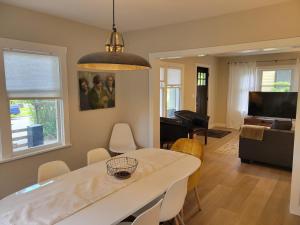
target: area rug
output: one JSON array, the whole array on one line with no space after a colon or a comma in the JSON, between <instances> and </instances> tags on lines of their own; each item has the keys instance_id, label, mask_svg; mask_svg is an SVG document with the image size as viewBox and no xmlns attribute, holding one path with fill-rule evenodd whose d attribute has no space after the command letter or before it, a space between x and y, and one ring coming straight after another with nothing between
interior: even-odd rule
<instances>
[{"instance_id":1,"label":"area rug","mask_svg":"<svg viewBox=\"0 0 300 225\"><path fill-rule=\"evenodd\" d=\"M223 145L215 150L214 152L216 153L228 155L237 156L238 158L239 144L239 138L238 136L233 138Z\"/></svg>"},{"instance_id":2,"label":"area rug","mask_svg":"<svg viewBox=\"0 0 300 225\"><path fill-rule=\"evenodd\" d=\"M222 138L231 133L231 131L222 130L214 129L208 129L208 137L217 138Z\"/></svg>"}]
</instances>

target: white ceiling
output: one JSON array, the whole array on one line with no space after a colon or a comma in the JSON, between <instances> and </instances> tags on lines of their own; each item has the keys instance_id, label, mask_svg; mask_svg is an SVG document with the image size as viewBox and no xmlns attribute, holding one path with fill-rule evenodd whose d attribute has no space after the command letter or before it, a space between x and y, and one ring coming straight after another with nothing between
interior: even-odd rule
<instances>
[{"instance_id":1,"label":"white ceiling","mask_svg":"<svg viewBox=\"0 0 300 225\"><path fill-rule=\"evenodd\" d=\"M177 23L226 14L265 6L279 3L289 0L116 0L117 27L122 31L142 29ZM112 0L0 0L1 2L61 17L106 29L111 29Z\"/></svg>"}]
</instances>

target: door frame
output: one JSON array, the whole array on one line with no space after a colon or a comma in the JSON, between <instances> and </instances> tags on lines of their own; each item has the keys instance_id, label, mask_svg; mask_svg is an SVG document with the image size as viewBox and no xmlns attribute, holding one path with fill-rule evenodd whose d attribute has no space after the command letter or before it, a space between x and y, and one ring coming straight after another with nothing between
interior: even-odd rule
<instances>
[{"instance_id":1,"label":"door frame","mask_svg":"<svg viewBox=\"0 0 300 225\"><path fill-rule=\"evenodd\" d=\"M194 85L195 92L194 93L195 97L194 99L195 101L194 110L196 113L197 95L197 67L201 67L208 68L208 75L209 73L208 82L208 93L207 110L207 115L210 116L210 121L211 121L211 118L213 118L213 111L212 106L213 103L211 97L211 92L213 91L211 88L212 85L211 84L212 82L211 65L199 63L196 63L195 66L195 70L194 83L195 87ZM210 129L212 125L209 121L209 127Z\"/></svg>"}]
</instances>

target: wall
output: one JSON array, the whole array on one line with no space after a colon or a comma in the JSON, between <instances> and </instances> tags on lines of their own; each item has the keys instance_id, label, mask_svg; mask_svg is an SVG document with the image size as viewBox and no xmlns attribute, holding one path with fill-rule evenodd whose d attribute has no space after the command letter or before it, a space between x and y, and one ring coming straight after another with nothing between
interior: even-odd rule
<instances>
[{"instance_id":1,"label":"wall","mask_svg":"<svg viewBox=\"0 0 300 225\"><path fill-rule=\"evenodd\" d=\"M178 63L184 65L184 80L183 84L184 84L183 88L184 92L183 94L184 102L183 109L195 111L196 107L196 96L197 80L196 73L197 66L209 67L209 91L208 95L209 100L208 105L208 114L210 117L210 126L214 126L215 116L216 88L216 81L218 61L217 57L209 56L203 57L190 57L177 59L173 59L161 60L165 62Z\"/></svg>"},{"instance_id":2,"label":"wall","mask_svg":"<svg viewBox=\"0 0 300 225\"><path fill-rule=\"evenodd\" d=\"M121 105L127 101L123 97L122 80L127 78L117 73L116 82L116 107L112 109L97 110L80 112L79 107L76 71L76 63L80 56L92 52L104 49L104 45L107 35L107 31L58 18L18 8L0 4L0 37L55 45L67 47L67 66L70 116L70 133L72 147L58 150L18 160L5 163L0 163L0 198L8 194L18 190L35 182L36 180L38 166L43 163L52 160L65 160L72 170L86 165L86 152L90 149L101 146L105 147L107 146L112 126L116 122L120 121L123 114L124 107Z\"/></svg>"},{"instance_id":3,"label":"wall","mask_svg":"<svg viewBox=\"0 0 300 225\"><path fill-rule=\"evenodd\" d=\"M216 123L221 124L225 126L226 122L227 98L228 91L229 73L229 66L228 62L243 62L272 60L276 60L293 59L300 58L300 53L296 52L294 53L289 53L266 54L262 55L245 56L225 57L219 57L218 66L217 87L216 108L216 112L215 117ZM267 66L280 65L295 64L295 61L279 61L278 63L270 62L258 62L256 66Z\"/></svg>"}]
</instances>

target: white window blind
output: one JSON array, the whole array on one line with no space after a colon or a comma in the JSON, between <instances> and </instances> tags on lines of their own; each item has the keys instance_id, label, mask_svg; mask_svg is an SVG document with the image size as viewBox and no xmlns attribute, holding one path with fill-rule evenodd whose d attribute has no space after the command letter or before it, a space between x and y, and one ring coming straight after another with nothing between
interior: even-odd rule
<instances>
[{"instance_id":1,"label":"white window blind","mask_svg":"<svg viewBox=\"0 0 300 225\"><path fill-rule=\"evenodd\" d=\"M4 64L6 81L6 85L7 93L9 98L57 98L61 96L61 87L59 65L59 58L56 56L38 54L28 53L13 51L3 51L4 60Z\"/></svg>"},{"instance_id":2,"label":"white window blind","mask_svg":"<svg viewBox=\"0 0 300 225\"><path fill-rule=\"evenodd\" d=\"M181 70L179 69L168 68L167 74L168 80L168 85L180 85L181 83Z\"/></svg>"}]
</instances>

